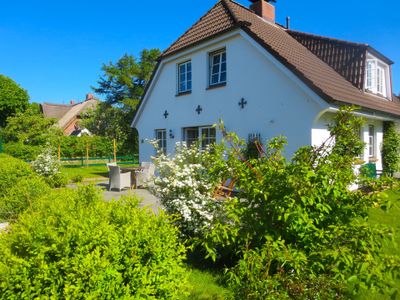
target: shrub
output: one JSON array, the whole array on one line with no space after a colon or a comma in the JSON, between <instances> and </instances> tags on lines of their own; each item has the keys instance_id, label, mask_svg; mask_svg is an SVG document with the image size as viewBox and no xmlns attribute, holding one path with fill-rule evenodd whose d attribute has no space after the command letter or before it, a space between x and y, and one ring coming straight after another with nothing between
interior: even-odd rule
<instances>
[{"instance_id":1,"label":"shrub","mask_svg":"<svg viewBox=\"0 0 400 300\"><path fill-rule=\"evenodd\" d=\"M42 176L46 177L50 177L58 173L59 173L60 163L54 153L54 150L49 146L51 145L47 145L43 150L32 163L32 167L36 173Z\"/></svg>"},{"instance_id":2,"label":"shrub","mask_svg":"<svg viewBox=\"0 0 400 300\"><path fill-rule=\"evenodd\" d=\"M231 254L230 259L236 254L239 259L229 263L245 264L229 271L235 280L236 293L243 295L242 299L264 299L263 296L252 297L259 290L273 293L277 285L286 288L293 285L300 293L298 297L307 299L307 293L314 278L321 278L326 289L326 295L333 295L344 287L355 294L364 289L377 290L383 293L390 293L394 278L399 275L400 265L399 257L387 255L382 250L383 244L390 243L393 236L393 229L368 225L368 211L372 206L387 208L388 204L385 198L376 193L366 194L359 191L350 191L348 187L357 181L353 170L355 158L364 147L358 136L361 120L353 115L350 110L340 110L335 117L335 121L329 127L331 135L321 147L303 147L298 150L290 162L282 155L286 142L284 138L272 139L265 150L261 151L259 159L244 160L241 156L243 145L234 134L229 134L222 128L225 139L230 146L226 148L227 158L225 164L236 181L236 187L240 192L237 198L229 199L223 202L224 208L220 217L212 219L208 227L203 229L204 236L200 243L214 260L221 259L225 253ZM264 263L271 264L263 274L268 274L263 282L259 283ZM275 254L271 257L271 248L275 247L287 254ZM260 264L250 268L252 260L259 260ZM213 161L209 164L224 165L218 161ZM300 277L290 276L292 272Z\"/></svg>"},{"instance_id":3,"label":"shrub","mask_svg":"<svg viewBox=\"0 0 400 300\"><path fill-rule=\"evenodd\" d=\"M84 176L80 174L77 174L75 175L71 178L71 181L74 183L82 183L84 178Z\"/></svg>"},{"instance_id":4,"label":"shrub","mask_svg":"<svg viewBox=\"0 0 400 300\"><path fill-rule=\"evenodd\" d=\"M160 198L163 205L170 214L175 214L179 216L177 222L180 226L181 231L188 237L193 237L201 234L203 228L209 226L213 217L218 211L219 204L213 198L213 192L218 182L218 176L208 176L211 174L210 169L215 167L210 164L213 156L218 156L219 152L215 149L210 152L210 148L200 152L197 144L188 147L183 143L177 143L175 150L175 156L168 156L160 152L153 160L156 166L159 176L154 178L154 182L150 187L155 194Z\"/></svg>"},{"instance_id":5,"label":"shrub","mask_svg":"<svg viewBox=\"0 0 400 300\"><path fill-rule=\"evenodd\" d=\"M65 187L68 183L68 178L65 174L59 173L57 173L53 175L48 177L44 177L45 182L50 186L50 187L55 188Z\"/></svg>"},{"instance_id":6,"label":"shrub","mask_svg":"<svg viewBox=\"0 0 400 300\"><path fill-rule=\"evenodd\" d=\"M4 153L6 153L16 158L17 158L25 160L34 160L40 152L41 148L40 146L25 145L25 144L18 142L11 142L4 144Z\"/></svg>"},{"instance_id":7,"label":"shrub","mask_svg":"<svg viewBox=\"0 0 400 300\"><path fill-rule=\"evenodd\" d=\"M97 191L92 185L74 190L54 190L36 202L32 209L22 214L17 223L13 224L9 233L0 235L0 298L5 299L29 299L40 298L65 299L127 299L176 299L185 294L187 273L182 263L185 249L177 240L177 230L164 215L157 216L138 208L136 199L124 198L117 202L104 202Z\"/></svg>"},{"instance_id":8,"label":"shrub","mask_svg":"<svg viewBox=\"0 0 400 300\"><path fill-rule=\"evenodd\" d=\"M32 176L30 177L22 178L14 185L5 191L4 197L0 197L0 219L9 221L14 220L18 217L17 216L28 208L33 206L35 201L41 196L44 195L50 191L49 187L42 179L37 176Z\"/></svg>"},{"instance_id":9,"label":"shrub","mask_svg":"<svg viewBox=\"0 0 400 300\"><path fill-rule=\"evenodd\" d=\"M29 164L5 154L0 154L0 198L4 197L7 190L14 186L20 179L33 176L34 174Z\"/></svg>"},{"instance_id":10,"label":"shrub","mask_svg":"<svg viewBox=\"0 0 400 300\"><path fill-rule=\"evenodd\" d=\"M393 176L393 173L398 170L400 158L399 152L400 150L400 134L396 130L395 126L393 122L384 122L384 126L383 128L384 134L382 146L382 158L383 168L384 173L390 176Z\"/></svg>"}]
</instances>

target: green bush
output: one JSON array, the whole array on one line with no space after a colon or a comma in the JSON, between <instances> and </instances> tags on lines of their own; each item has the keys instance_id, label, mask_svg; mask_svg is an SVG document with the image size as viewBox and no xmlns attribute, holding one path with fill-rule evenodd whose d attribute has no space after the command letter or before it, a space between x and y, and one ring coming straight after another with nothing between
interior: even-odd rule
<instances>
[{"instance_id":1,"label":"green bush","mask_svg":"<svg viewBox=\"0 0 400 300\"><path fill-rule=\"evenodd\" d=\"M0 235L0 299L33 299L37 298L68 299L176 299L187 293L187 273L183 263L185 248L178 242L176 229L164 215L156 216L149 212L138 208L136 199L124 198L117 202L104 202L94 187L88 186L73 190L54 190L35 203L33 208L20 215L18 222L12 225L9 233Z\"/></svg>"},{"instance_id":2,"label":"green bush","mask_svg":"<svg viewBox=\"0 0 400 300\"><path fill-rule=\"evenodd\" d=\"M81 174L75 174L77 175L73 175L71 178L71 181L74 183L82 183L84 179L84 176Z\"/></svg>"},{"instance_id":3,"label":"green bush","mask_svg":"<svg viewBox=\"0 0 400 300\"><path fill-rule=\"evenodd\" d=\"M5 154L0 154L0 198L4 196L8 189L12 187L22 178L34 176L34 173L29 164Z\"/></svg>"},{"instance_id":4,"label":"green bush","mask_svg":"<svg viewBox=\"0 0 400 300\"><path fill-rule=\"evenodd\" d=\"M37 176L33 176L20 179L17 183L5 191L4 197L0 197L0 220L15 220L19 214L26 210L28 207L32 207L36 199L50 191L49 187L42 179Z\"/></svg>"},{"instance_id":5,"label":"green bush","mask_svg":"<svg viewBox=\"0 0 400 300\"><path fill-rule=\"evenodd\" d=\"M16 158L22 159L25 160L31 160L35 159L38 154L40 153L41 147L39 146L26 145L19 142L10 142L5 144L4 145L4 153L6 153Z\"/></svg>"},{"instance_id":6,"label":"green bush","mask_svg":"<svg viewBox=\"0 0 400 300\"><path fill-rule=\"evenodd\" d=\"M229 266L236 263L237 267L227 272L234 280L231 284L239 295L238 299L264 299L265 293L274 293L278 284L283 289L293 288L300 292L297 297L306 299L313 279L321 279L326 291L318 297L322 299L339 292L344 297L347 292L356 294L363 290L376 291L393 296L394 278L400 275L400 257L388 255L383 251L383 245L393 242L394 229L381 225L371 226L368 222L368 212L371 207L389 208L390 203L383 195L374 193L366 194L360 191L350 191L349 186L358 181L353 170L357 155L364 149L359 136L360 119L355 117L351 110L345 109L338 112L329 128L331 135L320 147L303 147L297 151L291 161L286 160L283 153L286 142L284 138L276 138L271 140L259 159L244 160L240 155L240 142L236 135L223 132L225 139L230 143L226 150L225 164L235 180L236 188L239 193L237 197L222 202L225 213L213 219L211 225L204 229L204 238L196 240L208 252L208 256ZM270 254L276 249L284 254ZM265 274L264 282L260 282L262 274ZM217 160L213 165L224 165ZM260 291L264 292L256 296L252 296ZM260 261L252 266L252 261Z\"/></svg>"},{"instance_id":7,"label":"green bush","mask_svg":"<svg viewBox=\"0 0 400 300\"><path fill-rule=\"evenodd\" d=\"M390 176L393 176L393 173L398 170L399 166L400 158L399 152L400 148L400 135L396 130L394 122L388 122L383 122L383 131L384 133L382 147L382 157L383 169L384 173Z\"/></svg>"}]
</instances>

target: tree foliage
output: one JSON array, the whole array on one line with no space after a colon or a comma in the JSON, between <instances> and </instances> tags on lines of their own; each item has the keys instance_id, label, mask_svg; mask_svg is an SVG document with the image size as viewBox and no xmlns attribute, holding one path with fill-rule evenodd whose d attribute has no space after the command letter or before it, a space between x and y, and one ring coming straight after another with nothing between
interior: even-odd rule
<instances>
[{"instance_id":1,"label":"tree foliage","mask_svg":"<svg viewBox=\"0 0 400 300\"><path fill-rule=\"evenodd\" d=\"M26 90L23 89L15 82L12 79L0 74L0 127L5 127L7 118L17 113L23 112L28 106L29 102L29 96Z\"/></svg>"},{"instance_id":2,"label":"tree foliage","mask_svg":"<svg viewBox=\"0 0 400 300\"><path fill-rule=\"evenodd\" d=\"M382 159L384 171L386 175L392 176L394 171L398 170L400 159L400 134L396 130L394 122L384 122L384 126L383 130L384 132L382 148Z\"/></svg>"},{"instance_id":3,"label":"tree foliage","mask_svg":"<svg viewBox=\"0 0 400 300\"><path fill-rule=\"evenodd\" d=\"M4 150L7 153L16 157L27 159L34 159L40 151L40 148L46 145L46 143L51 143L53 146L57 144L57 140L62 134L61 130L55 126L56 120L54 119L44 118L43 116L38 110L37 105L30 105L26 111L17 113L17 114L8 118L6 127L2 131L1 133L5 143Z\"/></svg>"},{"instance_id":4,"label":"tree foliage","mask_svg":"<svg viewBox=\"0 0 400 300\"><path fill-rule=\"evenodd\" d=\"M115 63L104 64L102 68L103 73L98 82L98 87L92 87L97 94L104 95L106 101L98 106L83 122L84 126L97 135L106 137L117 140L119 151L125 154L138 151L137 140L137 134L130 127L136 108L144 92L146 86L156 65L160 53L160 49L145 49L140 54L140 58L138 59L131 55L126 54Z\"/></svg>"},{"instance_id":5,"label":"tree foliage","mask_svg":"<svg viewBox=\"0 0 400 300\"><path fill-rule=\"evenodd\" d=\"M104 64L102 68L103 74L98 82L99 86L94 88L94 91L99 94L106 96L106 102L112 105L127 105L133 108L135 107L143 94L146 85L150 78L160 53L160 49L145 49L140 54L140 58L138 61L134 56L126 54L115 63L110 62L108 65Z\"/></svg>"}]
</instances>

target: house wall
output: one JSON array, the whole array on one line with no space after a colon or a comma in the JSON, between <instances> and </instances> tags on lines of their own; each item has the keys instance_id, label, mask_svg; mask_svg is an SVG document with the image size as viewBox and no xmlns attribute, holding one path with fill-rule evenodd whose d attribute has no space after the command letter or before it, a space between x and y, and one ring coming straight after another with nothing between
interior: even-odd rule
<instances>
[{"instance_id":1,"label":"house wall","mask_svg":"<svg viewBox=\"0 0 400 300\"><path fill-rule=\"evenodd\" d=\"M238 34L224 40L186 55L177 57L162 65L159 75L155 78L154 85L148 92L148 99L136 124L139 134L139 148L140 161L148 161L155 152L152 147L146 140L155 138L155 129L167 129L167 153L173 152L175 143L182 140L184 127L212 125L217 123L219 119L223 120L228 131L233 131L246 140L249 133L260 133L263 141L282 134L288 138L287 156L291 156L297 148L311 143L311 128L318 113L321 109L321 104L312 99L303 89L284 72L277 67L276 63L245 38ZM227 84L223 87L211 89L207 89L208 77L208 53L225 47L227 54ZM176 96L177 90L177 65L190 59L192 63L192 93L184 96ZM238 104L242 97L248 104L242 109ZM195 110L199 104L203 110L199 115ZM174 138L170 138L168 132L172 130ZM169 114L167 118L162 115L167 110ZM217 132L217 139L221 139L221 134Z\"/></svg>"}]
</instances>

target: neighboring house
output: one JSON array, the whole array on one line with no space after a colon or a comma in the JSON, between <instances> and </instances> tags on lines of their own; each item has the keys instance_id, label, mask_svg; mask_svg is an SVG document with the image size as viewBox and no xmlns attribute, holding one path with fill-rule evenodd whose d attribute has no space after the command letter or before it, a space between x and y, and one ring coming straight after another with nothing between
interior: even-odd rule
<instances>
[{"instance_id":1,"label":"neighboring house","mask_svg":"<svg viewBox=\"0 0 400 300\"><path fill-rule=\"evenodd\" d=\"M83 115L90 110L95 109L100 100L94 98L93 94L87 94L85 100L79 103L74 104L74 101L71 101L70 105L58 104L45 103L41 104L41 109L44 117L57 119L57 124L62 130L65 135L69 136L71 135L80 136L83 134L91 134L88 130L80 127L80 121Z\"/></svg>"},{"instance_id":2,"label":"neighboring house","mask_svg":"<svg viewBox=\"0 0 400 300\"><path fill-rule=\"evenodd\" d=\"M393 62L369 45L350 42L294 31L275 23L275 7L263 0L253 0L250 9L230 0L221 0L163 53L132 123L139 133L140 149L140 161L147 161L155 152L146 139L158 139L161 147L168 153L173 152L176 141L185 141L189 143L202 137L203 145L219 140L222 136L212 125L222 118L228 131L234 131L241 137L246 139L250 136L260 136L263 141L282 134L288 138L287 156L291 156L298 147L306 145L318 145L330 136L326 126L341 105L356 105L362 108L358 114L366 118L366 122L360 134L366 146L363 156L364 161L376 161L378 170L382 168L381 145L383 138L382 126L384 121L400 121L400 100L392 94L391 66Z\"/></svg>"}]
</instances>

